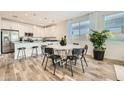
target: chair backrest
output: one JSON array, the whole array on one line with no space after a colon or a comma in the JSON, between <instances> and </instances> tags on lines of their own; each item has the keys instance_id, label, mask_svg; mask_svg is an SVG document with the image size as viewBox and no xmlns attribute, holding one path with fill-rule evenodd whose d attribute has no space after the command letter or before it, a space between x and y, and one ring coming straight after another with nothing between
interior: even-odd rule
<instances>
[{"instance_id":1,"label":"chair backrest","mask_svg":"<svg viewBox=\"0 0 124 93\"><path fill-rule=\"evenodd\" d=\"M74 55L78 56L82 54L82 49L80 48L74 48L72 51L72 55Z\"/></svg>"},{"instance_id":2,"label":"chair backrest","mask_svg":"<svg viewBox=\"0 0 124 93\"><path fill-rule=\"evenodd\" d=\"M45 53L49 55L55 54L54 53L54 52L53 48L45 48Z\"/></svg>"},{"instance_id":3,"label":"chair backrest","mask_svg":"<svg viewBox=\"0 0 124 93\"><path fill-rule=\"evenodd\" d=\"M85 45L84 48L84 53L86 56L88 49L88 45Z\"/></svg>"}]
</instances>

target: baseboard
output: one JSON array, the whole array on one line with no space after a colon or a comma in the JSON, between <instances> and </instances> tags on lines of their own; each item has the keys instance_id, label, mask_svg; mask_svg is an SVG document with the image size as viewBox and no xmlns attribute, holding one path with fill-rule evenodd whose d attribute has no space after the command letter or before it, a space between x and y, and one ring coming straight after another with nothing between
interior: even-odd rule
<instances>
[{"instance_id":1,"label":"baseboard","mask_svg":"<svg viewBox=\"0 0 124 93\"><path fill-rule=\"evenodd\" d=\"M124 61L120 60L112 59L106 58L105 57L103 61L108 61L114 64L124 65ZM93 58L92 55L87 55L87 57L92 58ZM95 60L95 59L94 58L94 60Z\"/></svg>"}]
</instances>

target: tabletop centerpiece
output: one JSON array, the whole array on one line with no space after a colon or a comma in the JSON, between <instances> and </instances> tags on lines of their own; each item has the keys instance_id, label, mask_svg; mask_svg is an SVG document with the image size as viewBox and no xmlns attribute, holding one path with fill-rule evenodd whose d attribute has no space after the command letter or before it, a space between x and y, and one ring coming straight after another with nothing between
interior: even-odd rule
<instances>
[{"instance_id":1,"label":"tabletop centerpiece","mask_svg":"<svg viewBox=\"0 0 124 93\"><path fill-rule=\"evenodd\" d=\"M66 46L67 43L66 36L65 36L61 38L60 43L61 46Z\"/></svg>"}]
</instances>

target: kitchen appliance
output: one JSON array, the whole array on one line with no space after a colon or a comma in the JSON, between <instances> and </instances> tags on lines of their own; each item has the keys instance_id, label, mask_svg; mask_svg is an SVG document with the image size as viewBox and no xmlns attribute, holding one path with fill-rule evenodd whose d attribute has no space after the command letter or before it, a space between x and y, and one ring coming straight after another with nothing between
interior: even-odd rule
<instances>
[{"instance_id":1,"label":"kitchen appliance","mask_svg":"<svg viewBox=\"0 0 124 93\"><path fill-rule=\"evenodd\" d=\"M1 53L10 53L14 52L14 42L17 41L18 41L19 35L19 31L17 30L5 29L1 29Z\"/></svg>"}]
</instances>

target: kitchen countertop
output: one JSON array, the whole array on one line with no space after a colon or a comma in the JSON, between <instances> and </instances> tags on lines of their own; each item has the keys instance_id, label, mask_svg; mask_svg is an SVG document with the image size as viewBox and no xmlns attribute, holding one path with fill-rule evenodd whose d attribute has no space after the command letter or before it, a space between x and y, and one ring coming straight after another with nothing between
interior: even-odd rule
<instances>
[{"instance_id":1,"label":"kitchen countertop","mask_svg":"<svg viewBox=\"0 0 124 93\"><path fill-rule=\"evenodd\" d=\"M30 57L32 52L32 47L34 46L38 46L38 55L41 55L42 53L41 49L41 45L50 45L54 44L52 45L59 44L59 42L45 42L39 41L35 41L33 42L14 42L14 45L15 49L14 47L15 52L14 55L14 59L17 59L18 49L18 48L25 47L26 49L25 48L26 56L26 57Z\"/></svg>"}]
</instances>

